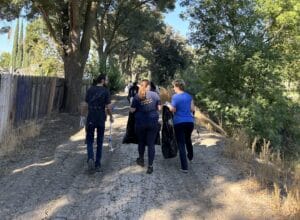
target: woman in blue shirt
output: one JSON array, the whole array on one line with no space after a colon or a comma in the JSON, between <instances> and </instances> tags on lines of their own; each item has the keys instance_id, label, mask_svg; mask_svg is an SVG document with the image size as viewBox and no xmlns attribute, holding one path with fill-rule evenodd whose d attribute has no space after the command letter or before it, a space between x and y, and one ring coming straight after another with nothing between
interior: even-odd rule
<instances>
[{"instance_id":1,"label":"woman in blue shirt","mask_svg":"<svg viewBox=\"0 0 300 220\"><path fill-rule=\"evenodd\" d=\"M138 93L133 99L131 106L131 110L130 111L135 113L135 128L138 141L138 148L139 156L136 161L139 166L144 166L144 158L145 146L148 145L148 168L147 173L150 174L153 172L153 164L155 152L155 141L159 128L158 122L159 116L158 110L162 109L161 108L160 98L157 93L150 91L150 82L147 80L142 80L139 88Z\"/></svg>"},{"instance_id":2,"label":"woman in blue shirt","mask_svg":"<svg viewBox=\"0 0 300 220\"><path fill-rule=\"evenodd\" d=\"M187 173L188 169L187 156L191 162L193 158L193 148L191 139L191 135L194 128L194 118L193 113L195 109L194 103L191 95L184 91L185 84L183 80L176 80L172 82L175 93L172 97L171 104L168 105L169 108L174 114L173 120L175 133L178 145L180 157L181 165L181 172ZM187 149L187 155L185 154Z\"/></svg>"}]
</instances>

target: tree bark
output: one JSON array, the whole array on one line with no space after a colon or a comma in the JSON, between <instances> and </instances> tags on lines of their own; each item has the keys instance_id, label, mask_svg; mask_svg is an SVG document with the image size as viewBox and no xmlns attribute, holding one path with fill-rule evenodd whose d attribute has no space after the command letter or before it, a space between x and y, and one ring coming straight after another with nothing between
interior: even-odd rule
<instances>
[{"instance_id":1,"label":"tree bark","mask_svg":"<svg viewBox=\"0 0 300 220\"><path fill-rule=\"evenodd\" d=\"M77 54L71 54L71 55L64 58L65 83L65 92L64 96L65 98L64 103L64 107L63 105L65 111L71 113L77 113L78 111L78 106L81 100L81 91L82 81L85 61L83 63L81 57Z\"/></svg>"},{"instance_id":2,"label":"tree bark","mask_svg":"<svg viewBox=\"0 0 300 220\"><path fill-rule=\"evenodd\" d=\"M90 0L85 7L77 0L71 0L65 3L67 6L68 14L61 14L68 17L64 18L68 21L68 27L64 26L63 27L55 25L50 18L47 10L44 9L48 7L41 3L36 6L40 11L42 15L50 34L56 43L57 44L57 48L64 62L65 82L65 90L63 107L66 112L73 113L77 113L81 97L81 88L84 69L88 56L90 48L90 42L92 34L92 30L95 25L97 12L100 0ZM57 13L60 13L66 9L65 4L64 7L59 8Z\"/></svg>"}]
</instances>

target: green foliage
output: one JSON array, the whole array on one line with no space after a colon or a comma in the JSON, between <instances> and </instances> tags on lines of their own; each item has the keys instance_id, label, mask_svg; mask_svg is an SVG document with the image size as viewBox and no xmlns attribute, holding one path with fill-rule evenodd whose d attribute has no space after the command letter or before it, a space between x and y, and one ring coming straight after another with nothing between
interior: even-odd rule
<instances>
[{"instance_id":1,"label":"green foliage","mask_svg":"<svg viewBox=\"0 0 300 220\"><path fill-rule=\"evenodd\" d=\"M109 81L109 87L111 92L114 93L119 91L124 88L125 83L123 77L117 64L115 60L110 59L110 62L104 66L99 63L98 61L98 57L94 54L96 53L92 53L92 55L86 66L86 76L91 79L94 79L102 73L103 73L107 74Z\"/></svg>"},{"instance_id":2,"label":"green foliage","mask_svg":"<svg viewBox=\"0 0 300 220\"><path fill-rule=\"evenodd\" d=\"M31 74L49 76L55 76L61 74L63 71L63 65L61 60L55 49L54 44L49 35L44 23L41 19L36 19L31 22L26 28L25 47L24 59L23 66L27 68L29 73Z\"/></svg>"},{"instance_id":3,"label":"green foliage","mask_svg":"<svg viewBox=\"0 0 300 220\"><path fill-rule=\"evenodd\" d=\"M252 139L256 136L270 140L273 148L282 150L288 156L300 156L300 150L300 103L290 98L291 90L299 81L299 44L297 26L299 27L299 9L297 1L272 1L248 0L230 1L226 0L216 1L205 0L195 1L187 0L182 3L188 7L185 16L191 20L192 33L190 39L197 50L197 62L181 75L191 84L191 92L196 95L196 101L213 119L224 127L231 134L237 129L244 129Z\"/></svg>"},{"instance_id":4,"label":"green foliage","mask_svg":"<svg viewBox=\"0 0 300 220\"><path fill-rule=\"evenodd\" d=\"M18 48L16 62L16 66L17 68L21 68L23 63L23 48L24 44L23 41L24 43L23 32L23 21L21 24L21 28L19 37Z\"/></svg>"},{"instance_id":5,"label":"green foliage","mask_svg":"<svg viewBox=\"0 0 300 220\"><path fill-rule=\"evenodd\" d=\"M13 71L16 67L17 58L18 54L18 45L19 39L18 41L19 35L19 18L17 21L16 27L14 33L14 38L13 45L12 54L11 59L12 57L11 64Z\"/></svg>"},{"instance_id":6,"label":"green foliage","mask_svg":"<svg viewBox=\"0 0 300 220\"><path fill-rule=\"evenodd\" d=\"M1 53L0 58L0 68L5 69L7 69L8 70L10 66L11 57L10 53L6 52L2 52L4 53Z\"/></svg>"},{"instance_id":7,"label":"green foliage","mask_svg":"<svg viewBox=\"0 0 300 220\"><path fill-rule=\"evenodd\" d=\"M111 61L106 73L109 79L109 87L111 92L117 92L123 89L125 84L119 68L115 62Z\"/></svg>"},{"instance_id":8,"label":"green foliage","mask_svg":"<svg viewBox=\"0 0 300 220\"><path fill-rule=\"evenodd\" d=\"M180 36L176 35L169 29L167 29L165 34L160 34L155 37L154 38L151 43L152 45L152 50L149 67L152 74L153 81L154 81L160 85L165 85L169 84L174 77L177 71L183 70L187 68L189 60L189 54L185 47L186 42Z\"/></svg>"}]
</instances>

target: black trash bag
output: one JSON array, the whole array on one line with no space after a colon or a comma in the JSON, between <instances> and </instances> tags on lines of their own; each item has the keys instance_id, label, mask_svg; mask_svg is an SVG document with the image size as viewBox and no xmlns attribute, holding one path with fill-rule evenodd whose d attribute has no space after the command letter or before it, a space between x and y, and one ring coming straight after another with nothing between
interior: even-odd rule
<instances>
[{"instance_id":1,"label":"black trash bag","mask_svg":"<svg viewBox=\"0 0 300 220\"><path fill-rule=\"evenodd\" d=\"M162 145L161 143L162 149L162 153L165 159L177 157L178 147L176 139L173 123L173 115L172 113L167 106L163 106L162 113L163 126L162 127Z\"/></svg>"},{"instance_id":2,"label":"black trash bag","mask_svg":"<svg viewBox=\"0 0 300 220\"><path fill-rule=\"evenodd\" d=\"M138 144L138 140L135 131L135 120L134 113L129 113L126 130L126 132L122 142L124 144L128 144L132 143L134 144ZM160 132L161 126L159 123L159 130L156 139L155 143L156 145L160 145L161 144L160 137Z\"/></svg>"},{"instance_id":3,"label":"black trash bag","mask_svg":"<svg viewBox=\"0 0 300 220\"><path fill-rule=\"evenodd\" d=\"M127 144L132 143L137 144L137 138L135 132L135 120L134 113L131 113L130 111L128 118L126 130L126 132L122 142L123 144Z\"/></svg>"}]
</instances>

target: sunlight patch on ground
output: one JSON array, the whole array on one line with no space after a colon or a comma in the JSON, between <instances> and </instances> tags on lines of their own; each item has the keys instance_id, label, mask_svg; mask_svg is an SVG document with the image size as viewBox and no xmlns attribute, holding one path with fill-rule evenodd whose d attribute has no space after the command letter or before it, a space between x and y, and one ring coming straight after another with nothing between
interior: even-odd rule
<instances>
[{"instance_id":1,"label":"sunlight patch on ground","mask_svg":"<svg viewBox=\"0 0 300 220\"><path fill-rule=\"evenodd\" d=\"M163 210L159 209L152 209L150 210L145 213L144 214L140 219L141 220L154 220L161 219L168 220L172 220L172 219L171 215L167 212Z\"/></svg>"},{"instance_id":2,"label":"sunlight patch on ground","mask_svg":"<svg viewBox=\"0 0 300 220\"><path fill-rule=\"evenodd\" d=\"M65 195L57 199L53 200L46 204L40 206L36 209L32 211L25 213L17 217L19 218L16 219L51 219L52 215L55 213L60 209L65 206L69 205L71 202L67 195Z\"/></svg>"},{"instance_id":3,"label":"sunlight patch on ground","mask_svg":"<svg viewBox=\"0 0 300 220\"><path fill-rule=\"evenodd\" d=\"M85 129L84 128L82 129L73 135L71 136L69 140L74 142L77 141L84 140L85 137L84 136Z\"/></svg>"},{"instance_id":4,"label":"sunlight patch on ground","mask_svg":"<svg viewBox=\"0 0 300 220\"><path fill-rule=\"evenodd\" d=\"M197 212L199 212L202 208L200 204L198 205L193 204L193 202L189 201L175 200L177 201L172 201L167 203L163 206L161 208L157 208L151 209L146 211L140 219L147 220L162 219L166 220L177 219L183 219L190 220L199 219L200 217L201 216L197 216ZM183 210L184 208L184 210L179 216L178 211L179 210Z\"/></svg>"},{"instance_id":5,"label":"sunlight patch on ground","mask_svg":"<svg viewBox=\"0 0 300 220\"><path fill-rule=\"evenodd\" d=\"M127 167L119 171L119 174L136 174L144 172L144 169L139 166L136 165L134 166Z\"/></svg>"},{"instance_id":6,"label":"sunlight patch on ground","mask_svg":"<svg viewBox=\"0 0 300 220\"><path fill-rule=\"evenodd\" d=\"M12 174L13 173L14 174L20 172L22 172L29 168L34 167L40 167L47 166L54 163L54 160L49 161L44 163L36 163L26 166L25 167L13 170Z\"/></svg>"}]
</instances>

